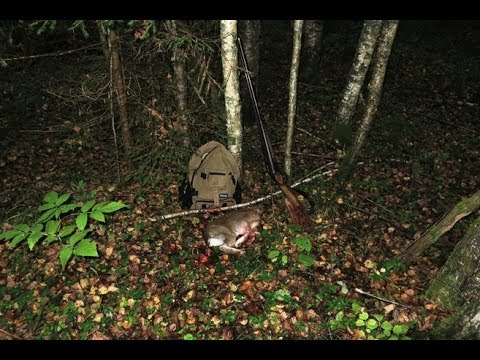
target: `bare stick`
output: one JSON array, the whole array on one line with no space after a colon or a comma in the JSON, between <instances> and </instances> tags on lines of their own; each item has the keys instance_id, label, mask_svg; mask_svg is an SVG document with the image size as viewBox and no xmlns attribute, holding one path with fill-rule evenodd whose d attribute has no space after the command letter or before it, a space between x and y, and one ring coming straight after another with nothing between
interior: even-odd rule
<instances>
[{"instance_id":1,"label":"bare stick","mask_svg":"<svg viewBox=\"0 0 480 360\"><path fill-rule=\"evenodd\" d=\"M14 57L10 58L4 58L0 60L6 61L21 60L28 59L32 59L44 57L57 56L65 55L84 50L101 45L101 43L96 43L87 46L75 49L63 51L58 51L58 52L42 54L27 56Z\"/></svg>"},{"instance_id":2,"label":"bare stick","mask_svg":"<svg viewBox=\"0 0 480 360\"><path fill-rule=\"evenodd\" d=\"M412 309L412 307L407 305L401 304L397 302L380 297L364 291L358 288L353 289L358 293L375 298L381 301L389 303L403 307L407 308Z\"/></svg>"},{"instance_id":3,"label":"bare stick","mask_svg":"<svg viewBox=\"0 0 480 360\"><path fill-rule=\"evenodd\" d=\"M249 202L215 209L221 211L225 211L237 209L253 205L262 202L271 198L279 195L283 193L280 190L273 193L263 197L254 200ZM188 210L176 213L168 214L154 218L149 218L149 220L154 222L156 221L169 219L173 218L195 214L207 213L213 209L201 209L199 210ZM290 187L296 187L300 185L311 181L321 176L327 175L332 173L334 171L329 170L298 181ZM334 163L334 162L324 165L324 167Z\"/></svg>"},{"instance_id":4,"label":"bare stick","mask_svg":"<svg viewBox=\"0 0 480 360\"><path fill-rule=\"evenodd\" d=\"M0 328L0 332L1 332L7 335L8 336L9 336L18 340L22 340L23 339L7 331Z\"/></svg>"}]
</instances>

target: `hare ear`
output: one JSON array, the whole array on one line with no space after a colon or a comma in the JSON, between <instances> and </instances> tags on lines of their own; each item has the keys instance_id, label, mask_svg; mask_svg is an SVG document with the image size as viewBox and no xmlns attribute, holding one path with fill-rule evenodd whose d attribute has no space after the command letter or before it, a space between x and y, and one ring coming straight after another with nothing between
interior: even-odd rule
<instances>
[{"instance_id":1,"label":"hare ear","mask_svg":"<svg viewBox=\"0 0 480 360\"><path fill-rule=\"evenodd\" d=\"M224 242L223 240L218 238L212 238L214 237L210 238L209 237L208 242L210 247L220 246L225 243Z\"/></svg>"}]
</instances>

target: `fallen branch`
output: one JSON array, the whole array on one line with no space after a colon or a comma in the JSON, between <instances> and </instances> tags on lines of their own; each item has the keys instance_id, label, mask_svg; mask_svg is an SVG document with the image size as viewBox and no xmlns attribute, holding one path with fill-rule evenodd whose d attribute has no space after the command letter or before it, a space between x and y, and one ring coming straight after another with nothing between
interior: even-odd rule
<instances>
[{"instance_id":1,"label":"fallen branch","mask_svg":"<svg viewBox=\"0 0 480 360\"><path fill-rule=\"evenodd\" d=\"M262 202L271 198L278 195L282 194L282 191L277 191L273 193L254 200L249 202L220 208L216 208L216 210L225 211L237 209L249 206ZM206 213L211 211L213 209L201 209L199 210L188 210L176 213L168 214L164 215L154 218L149 218L149 220L154 222L157 221L195 214L201 214ZM334 170L329 170L300 180L294 183L291 187L293 188L311 181L321 176L331 174ZM335 162L330 162L314 172L333 164Z\"/></svg>"},{"instance_id":2,"label":"fallen branch","mask_svg":"<svg viewBox=\"0 0 480 360\"><path fill-rule=\"evenodd\" d=\"M0 332L3 333L8 336L18 340L22 340L23 339L7 331L0 328Z\"/></svg>"},{"instance_id":3,"label":"fallen branch","mask_svg":"<svg viewBox=\"0 0 480 360\"><path fill-rule=\"evenodd\" d=\"M389 300L372 294L364 291L358 288L354 288L355 292L374 298L378 299L378 300L400 306L407 308L412 309L412 307L407 305L401 304L392 300Z\"/></svg>"},{"instance_id":4,"label":"fallen branch","mask_svg":"<svg viewBox=\"0 0 480 360\"><path fill-rule=\"evenodd\" d=\"M76 52L85 50L90 48L99 46L100 44L101 43L97 43L75 49L69 50L61 51L50 53L41 54L26 56L13 57L9 58L4 58L0 60L7 61L19 60L32 59L46 57L56 56L60 56L70 54Z\"/></svg>"},{"instance_id":5,"label":"fallen branch","mask_svg":"<svg viewBox=\"0 0 480 360\"><path fill-rule=\"evenodd\" d=\"M461 219L476 210L480 207L480 191L478 191L469 198L468 198L457 203L452 210L437 223L430 228L427 232L418 239L412 243L397 256L397 259L403 262L408 262L413 260L421 253L436 242L441 236L447 232Z\"/></svg>"}]
</instances>

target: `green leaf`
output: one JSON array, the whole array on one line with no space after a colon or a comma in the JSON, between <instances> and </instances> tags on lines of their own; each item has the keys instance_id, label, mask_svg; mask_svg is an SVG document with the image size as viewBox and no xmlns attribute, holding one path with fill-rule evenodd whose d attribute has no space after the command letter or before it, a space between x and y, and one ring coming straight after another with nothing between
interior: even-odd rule
<instances>
[{"instance_id":1,"label":"green leaf","mask_svg":"<svg viewBox=\"0 0 480 360\"><path fill-rule=\"evenodd\" d=\"M341 293L343 294L347 294L349 290L348 289L347 285L342 281L337 281L337 285L338 283L341 287Z\"/></svg>"},{"instance_id":2,"label":"green leaf","mask_svg":"<svg viewBox=\"0 0 480 360\"><path fill-rule=\"evenodd\" d=\"M405 334L408 330L408 327L404 325L395 325L393 328L393 330L394 334L399 335Z\"/></svg>"},{"instance_id":3,"label":"green leaf","mask_svg":"<svg viewBox=\"0 0 480 360\"><path fill-rule=\"evenodd\" d=\"M23 232L29 232L31 231L29 226L26 224L21 224L16 226L15 225L15 229L17 229Z\"/></svg>"},{"instance_id":4,"label":"green leaf","mask_svg":"<svg viewBox=\"0 0 480 360\"><path fill-rule=\"evenodd\" d=\"M44 204L38 207L38 211L41 211L39 212L46 210L56 207L55 203L44 203Z\"/></svg>"},{"instance_id":5,"label":"green leaf","mask_svg":"<svg viewBox=\"0 0 480 360\"><path fill-rule=\"evenodd\" d=\"M380 314L374 314L373 317L379 322L381 322L383 320L384 316Z\"/></svg>"},{"instance_id":6,"label":"green leaf","mask_svg":"<svg viewBox=\"0 0 480 360\"><path fill-rule=\"evenodd\" d=\"M58 206L64 203L69 199L71 194L69 193L64 193L66 194L62 194L55 202L55 205Z\"/></svg>"},{"instance_id":7,"label":"green leaf","mask_svg":"<svg viewBox=\"0 0 480 360\"><path fill-rule=\"evenodd\" d=\"M92 211L94 211L100 208L101 207L102 207L106 204L108 203L104 201L97 203L92 209Z\"/></svg>"},{"instance_id":8,"label":"green leaf","mask_svg":"<svg viewBox=\"0 0 480 360\"><path fill-rule=\"evenodd\" d=\"M95 203L97 201L93 200L91 200L87 202L81 207L81 211L85 213L89 211Z\"/></svg>"},{"instance_id":9,"label":"green leaf","mask_svg":"<svg viewBox=\"0 0 480 360\"><path fill-rule=\"evenodd\" d=\"M302 253L300 253L298 258L300 263L306 266L311 266L315 264L315 260L309 255Z\"/></svg>"},{"instance_id":10,"label":"green leaf","mask_svg":"<svg viewBox=\"0 0 480 360\"><path fill-rule=\"evenodd\" d=\"M269 259L272 259L278 257L280 253L278 250L272 250L267 254L269 255L267 255Z\"/></svg>"},{"instance_id":11,"label":"green leaf","mask_svg":"<svg viewBox=\"0 0 480 360\"><path fill-rule=\"evenodd\" d=\"M302 237L297 237L294 241L297 246L298 246L303 250L307 252L310 252L312 247L311 242L309 238L305 236L300 236Z\"/></svg>"},{"instance_id":12,"label":"green leaf","mask_svg":"<svg viewBox=\"0 0 480 360\"><path fill-rule=\"evenodd\" d=\"M103 213L99 211L92 211L94 212L90 213L90 217L96 220L101 222L105 222L105 217Z\"/></svg>"},{"instance_id":13,"label":"green leaf","mask_svg":"<svg viewBox=\"0 0 480 360\"><path fill-rule=\"evenodd\" d=\"M359 315L359 319L366 320L367 320L369 316L367 312L363 312Z\"/></svg>"},{"instance_id":14,"label":"green leaf","mask_svg":"<svg viewBox=\"0 0 480 360\"><path fill-rule=\"evenodd\" d=\"M59 238L55 235L48 235L45 240L46 243L49 244L57 240L59 240Z\"/></svg>"},{"instance_id":15,"label":"green leaf","mask_svg":"<svg viewBox=\"0 0 480 360\"><path fill-rule=\"evenodd\" d=\"M56 210L55 208L51 209L50 209L43 213L40 217L36 222L39 223L45 222L51 219L53 216Z\"/></svg>"},{"instance_id":16,"label":"green leaf","mask_svg":"<svg viewBox=\"0 0 480 360\"><path fill-rule=\"evenodd\" d=\"M104 213L111 213L116 211L125 207L127 207L128 206L122 203L118 202L113 201L115 202L111 202L96 209Z\"/></svg>"},{"instance_id":17,"label":"green leaf","mask_svg":"<svg viewBox=\"0 0 480 360\"><path fill-rule=\"evenodd\" d=\"M2 239L9 240L18 235L22 233L22 231L20 230L15 229L11 230L8 230L0 234L0 239Z\"/></svg>"},{"instance_id":18,"label":"green leaf","mask_svg":"<svg viewBox=\"0 0 480 360\"><path fill-rule=\"evenodd\" d=\"M62 268L64 270L68 261L69 261L73 253L73 247L70 245L64 245L60 251L59 256Z\"/></svg>"},{"instance_id":19,"label":"green leaf","mask_svg":"<svg viewBox=\"0 0 480 360\"><path fill-rule=\"evenodd\" d=\"M371 318L366 322L366 327L369 329L373 330L377 328L378 327L378 323L375 319Z\"/></svg>"},{"instance_id":20,"label":"green leaf","mask_svg":"<svg viewBox=\"0 0 480 360\"><path fill-rule=\"evenodd\" d=\"M47 234L51 235L56 233L59 227L59 223L60 222L51 220L47 223L45 228L47 233Z\"/></svg>"},{"instance_id":21,"label":"green leaf","mask_svg":"<svg viewBox=\"0 0 480 360\"><path fill-rule=\"evenodd\" d=\"M186 340L196 340L197 338L193 335L189 333L187 334L185 334L183 339Z\"/></svg>"},{"instance_id":22,"label":"green leaf","mask_svg":"<svg viewBox=\"0 0 480 360\"><path fill-rule=\"evenodd\" d=\"M344 317L344 313L345 312L341 311L337 313L335 317L335 320L340 322L341 321L342 321Z\"/></svg>"},{"instance_id":23,"label":"green leaf","mask_svg":"<svg viewBox=\"0 0 480 360\"><path fill-rule=\"evenodd\" d=\"M357 319L355 324L356 324L357 327L361 327L365 326L365 321L361 319Z\"/></svg>"},{"instance_id":24,"label":"green leaf","mask_svg":"<svg viewBox=\"0 0 480 360\"><path fill-rule=\"evenodd\" d=\"M10 242L9 247L11 249L15 247L16 246L27 237L27 235L26 233L22 233L14 237L12 241Z\"/></svg>"},{"instance_id":25,"label":"green leaf","mask_svg":"<svg viewBox=\"0 0 480 360\"><path fill-rule=\"evenodd\" d=\"M76 204L66 204L60 207L61 214L62 213L67 213L73 210L78 207L80 207L80 205Z\"/></svg>"},{"instance_id":26,"label":"green leaf","mask_svg":"<svg viewBox=\"0 0 480 360\"><path fill-rule=\"evenodd\" d=\"M286 265L288 260L288 259L287 255L282 255L281 260L282 265Z\"/></svg>"},{"instance_id":27,"label":"green leaf","mask_svg":"<svg viewBox=\"0 0 480 360\"><path fill-rule=\"evenodd\" d=\"M73 233L76 229L77 228L76 225L70 225L63 228L59 231L59 235L60 237L64 237L69 235Z\"/></svg>"},{"instance_id":28,"label":"green leaf","mask_svg":"<svg viewBox=\"0 0 480 360\"><path fill-rule=\"evenodd\" d=\"M49 203L53 203L57 200L58 196L58 193L54 191L51 191L44 196L43 201Z\"/></svg>"},{"instance_id":29,"label":"green leaf","mask_svg":"<svg viewBox=\"0 0 480 360\"><path fill-rule=\"evenodd\" d=\"M30 250L33 250L34 245L44 236L44 234L39 232L35 232L37 233L33 233L27 238L27 242Z\"/></svg>"},{"instance_id":30,"label":"green leaf","mask_svg":"<svg viewBox=\"0 0 480 360\"><path fill-rule=\"evenodd\" d=\"M381 326L384 330L391 331L393 327L391 323L387 321L384 321L381 325Z\"/></svg>"},{"instance_id":31,"label":"green leaf","mask_svg":"<svg viewBox=\"0 0 480 360\"><path fill-rule=\"evenodd\" d=\"M88 217L87 213L80 213L76 218L76 224L78 229L82 231L85 229L87 223Z\"/></svg>"},{"instance_id":32,"label":"green leaf","mask_svg":"<svg viewBox=\"0 0 480 360\"><path fill-rule=\"evenodd\" d=\"M88 233L88 229L87 231L78 232L72 235L69 240L69 244L73 246L74 245L84 238Z\"/></svg>"},{"instance_id":33,"label":"green leaf","mask_svg":"<svg viewBox=\"0 0 480 360\"><path fill-rule=\"evenodd\" d=\"M353 303L352 304L352 311L355 313L360 313L362 311L362 307L359 303L355 302Z\"/></svg>"},{"instance_id":34,"label":"green leaf","mask_svg":"<svg viewBox=\"0 0 480 360\"><path fill-rule=\"evenodd\" d=\"M78 243L75 247L73 251L75 255L80 256L87 256L98 257L97 246L95 242L90 239L84 239Z\"/></svg>"},{"instance_id":35,"label":"green leaf","mask_svg":"<svg viewBox=\"0 0 480 360\"><path fill-rule=\"evenodd\" d=\"M31 228L31 232L33 233L37 233L42 231L43 227L43 225L41 224L37 224L35 225Z\"/></svg>"},{"instance_id":36,"label":"green leaf","mask_svg":"<svg viewBox=\"0 0 480 360\"><path fill-rule=\"evenodd\" d=\"M391 335L391 331L389 330L384 329L383 332L383 333L385 336L386 337L390 337Z\"/></svg>"}]
</instances>

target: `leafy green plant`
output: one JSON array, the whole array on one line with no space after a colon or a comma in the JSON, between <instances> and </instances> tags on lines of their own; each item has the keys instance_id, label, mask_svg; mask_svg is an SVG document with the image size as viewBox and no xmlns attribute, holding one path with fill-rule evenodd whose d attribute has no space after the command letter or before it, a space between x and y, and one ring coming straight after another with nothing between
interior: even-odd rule
<instances>
[{"instance_id":1,"label":"leafy green plant","mask_svg":"<svg viewBox=\"0 0 480 360\"><path fill-rule=\"evenodd\" d=\"M97 246L96 242L88 237L93 228L86 229L89 219L103 223L105 222L105 214L113 213L127 206L119 202L110 202L91 200L84 203L68 202L71 197L70 193L59 194L53 190L44 196L42 205L38 207L39 216L31 226L25 223L15 225L13 229L5 231L0 234L0 239L9 241L8 248L12 249L25 240L31 252L37 243L42 242L45 246L57 241L63 244L59 253L60 262L63 270L72 256L93 257L98 257Z\"/></svg>"},{"instance_id":2,"label":"leafy green plant","mask_svg":"<svg viewBox=\"0 0 480 360\"><path fill-rule=\"evenodd\" d=\"M356 329L356 337L359 339L364 339L371 340L375 339L382 340L409 340L410 338L406 335L409 330L409 325L405 324L394 324L390 321L386 320L382 314L369 314L359 302L353 300L350 310L346 307L336 313L334 318L329 323L329 327L332 331L339 329L343 330L348 327L351 329Z\"/></svg>"},{"instance_id":3,"label":"leafy green plant","mask_svg":"<svg viewBox=\"0 0 480 360\"><path fill-rule=\"evenodd\" d=\"M371 276L372 280L377 281L381 280L382 279L387 279L392 272L405 270L406 267L405 264L395 259L387 259L379 264L374 268L374 272Z\"/></svg>"},{"instance_id":4,"label":"leafy green plant","mask_svg":"<svg viewBox=\"0 0 480 360\"><path fill-rule=\"evenodd\" d=\"M300 236L295 239L294 242L302 251L302 253L300 253L298 257L298 261L303 265L304 265L308 267L314 265L315 262L314 258L310 256L310 254L312 247L311 242L309 238L305 236Z\"/></svg>"},{"instance_id":5,"label":"leafy green plant","mask_svg":"<svg viewBox=\"0 0 480 360\"><path fill-rule=\"evenodd\" d=\"M367 313L361 305L353 303L352 306L353 313L357 315L356 318L355 325L358 330L358 335L360 339L375 339L396 340L400 339L405 340L411 339L405 335L410 327L406 324L397 324L393 325L390 321L385 320L383 315L379 314L375 314L371 315Z\"/></svg>"}]
</instances>

